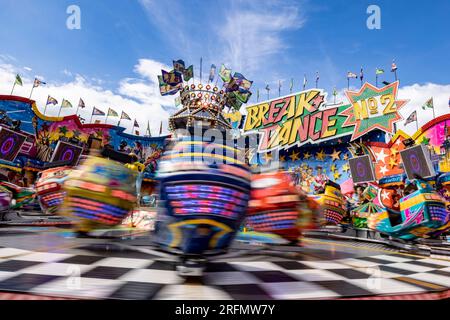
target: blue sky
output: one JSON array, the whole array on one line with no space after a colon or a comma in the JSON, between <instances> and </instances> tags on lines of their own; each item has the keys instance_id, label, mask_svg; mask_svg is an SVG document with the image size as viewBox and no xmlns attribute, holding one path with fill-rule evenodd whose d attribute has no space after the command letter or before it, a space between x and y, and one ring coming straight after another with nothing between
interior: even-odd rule
<instances>
[{"instance_id":1,"label":"blue sky","mask_svg":"<svg viewBox=\"0 0 450 320\"><path fill-rule=\"evenodd\" d=\"M36 75L43 77L50 85L76 88L80 83L85 87L96 86L98 92L121 96L123 105L115 108L125 108L129 101L134 102L129 108L134 111L145 103L170 104L172 100L151 96L158 94L153 89L151 93L144 91L155 84L158 63L170 65L172 60L180 58L195 66L198 75L199 59L203 57L204 78L212 62L218 66L222 63L254 80L254 90L264 88L268 82L272 89L271 96L277 93L278 80L282 81L282 94L287 94L290 79L294 78L295 88L299 90L306 72L310 86L314 86L315 72L320 71L319 86L330 92L335 85L339 90L347 87L346 72L352 71L358 74L362 65L366 81L375 82L374 69L379 67L387 71L379 80L393 81L393 74L389 72L392 59L396 60L402 87L422 87L430 83L436 86L435 90L446 90L449 83L450 58L449 24L450 0L421 1L392 0L380 1L350 0L282 1L251 0L243 1L170 0L166 1L146 0L80 0L76 1L32 0L2 0L0 39L0 56L11 71L20 72L31 79ZM366 9L371 3L381 7L381 30L369 30L366 25L367 16ZM67 7L72 4L78 5L81 10L81 30L66 29ZM42 92L36 94L45 96L49 93L40 87ZM450 96L450 92L438 92L443 96ZM355 79L353 85L360 85Z\"/></svg>"}]
</instances>

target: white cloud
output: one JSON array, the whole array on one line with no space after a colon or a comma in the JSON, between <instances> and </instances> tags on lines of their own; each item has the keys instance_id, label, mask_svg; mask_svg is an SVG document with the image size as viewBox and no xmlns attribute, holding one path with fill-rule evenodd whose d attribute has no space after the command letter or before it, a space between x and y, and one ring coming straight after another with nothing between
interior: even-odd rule
<instances>
[{"instance_id":1,"label":"white cloud","mask_svg":"<svg viewBox=\"0 0 450 320\"><path fill-rule=\"evenodd\" d=\"M68 76L69 72L74 78L69 81L58 83L47 81L46 85L34 89L32 98L36 101L39 108L43 113L48 94L55 98L61 103L63 98L70 101L74 109L62 109L61 115L67 115L75 113L80 97L85 101L86 108L80 109L79 114L89 122L94 106L106 112L110 106L120 114L123 109L132 119L136 118L140 126L141 136L145 131L149 120L153 135L157 135L159 131L160 121L163 121L163 132L167 133L167 120L170 115L161 107L174 105L174 96L161 97L157 80L157 74L161 73L161 68L170 68L156 61L148 59L140 59L135 67L136 78L128 78L120 80L116 92L102 87L103 79L97 78L89 78L79 74L73 75L69 70L63 70ZM13 85L15 76L20 68L8 63L0 63L0 93L9 94ZM28 76L23 76L24 87L15 86L14 95L29 97L34 77ZM46 115L57 115L59 111L59 106L48 105ZM122 120L121 125L127 128L126 132L130 133L133 121ZM108 117L108 124L117 124L118 118ZM105 117L94 116L93 121L97 120L105 121Z\"/></svg>"},{"instance_id":2,"label":"white cloud","mask_svg":"<svg viewBox=\"0 0 450 320\"><path fill-rule=\"evenodd\" d=\"M449 106L450 88L450 84L445 85L429 83L424 84L414 84L409 86L401 87L397 96L401 99L411 99L400 111L405 119L415 110L417 110L418 122L419 127L433 119L433 111L430 109L423 110L422 107L426 101L432 97L434 102L435 116L437 117L450 112ZM396 127L411 135L416 131L416 127L415 123L408 124L407 126L404 126L404 121Z\"/></svg>"},{"instance_id":3,"label":"white cloud","mask_svg":"<svg viewBox=\"0 0 450 320\"><path fill-rule=\"evenodd\" d=\"M281 5L266 1L258 1L256 2L245 2L248 6L244 10L242 2L238 2L236 6L231 6L231 9L226 11L225 21L224 25L219 28L219 37L223 42L225 47L220 51L225 53L224 61L230 64L235 69L253 72L263 65L267 65L268 60L272 58L286 48L287 44L283 41L282 32L300 28L305 24L305 17L300 11L298 5Z\"/></svg>"}]
</instances>

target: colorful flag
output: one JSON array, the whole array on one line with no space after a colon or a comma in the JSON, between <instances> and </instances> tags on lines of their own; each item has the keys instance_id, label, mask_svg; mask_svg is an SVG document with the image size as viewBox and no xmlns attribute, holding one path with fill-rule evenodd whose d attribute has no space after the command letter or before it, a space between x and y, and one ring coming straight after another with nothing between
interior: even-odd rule
<instances>
[{"instance_id":1,"label":"colorful flag","mask_svg":"<svg viewBox=\"0 0 450 320\"><path fill-rule=\"evenodd\" d=\"M185 69L185 63L184 61L180 59L181 60L174 61L173 59L173 64L174 70L179 72L183 73L183 72Z\"/></svg>"},{"instance_id":2,"label":"colorful flag","mask_svg":"<svg viewBox=\"0 0 450 320\"><path fill-rule=\"evenodd\" d=\"M160 90L160 94L163 96L176 94L181 88L182 87L182 83L176 84L178 85L173 86L169 84L165 83L162 76L158 75L159 84Z\"/></svg>"},{"instance_id":3,"label":"colorful flag","mask_svg":"<svg viewBox=\"0 0 450 320\"><path fill-rule=\"evenodd\" d=\"M131 119L128 114L127 114L123 111L122 110L121 117L120 119L132 120Z\"/></svg>"},{"instance_id":4,"label":"colorful flag","mask_svg":"<svg viewBox=\"0 0 450 320\"><path fill-rule=\"evenodd\" d=\"M210 69L209 80L211 82L213 81L215 76L216 70L216 65L214 64L212 64Z\"/></svg>"},{"instance_id":5,"label":"colorful flag","mask_svg":"<svg viewBox=\"0 0 450 320\"><path fill-rule=\"evenodd\" d=\"M243 103L247 103L249 99L252 94L249 90L247 90L240 88L239 90L234 92L237 99Z\"/></svg>"},{"instance_id":6,"label":"colorful flag","mask_svg":"<svg viewBox=\"0 0 450 320\"><path fill-rule=\"evenodd\" d=\"M425 110L427 108L434 108L433 98L430 98L430 99L426 101L424 105L422 105L422 109Z\"/></svg>"},{"instance_id":7,"label":"colorful flag","mask_svg":"<svg viewBox=\"0 0 450 320\"><path fill-rule=\"evenodd\" d=\"M417 121L417 112L415 111L413 111L408 117L406 120L404 125L406 125L412 122Z\"/></svg>"},{"instance_id":8,"label":"colorful flag","mask_svg":"<svg viewBox=\"0 0 450 320\"><path fill-rule=\"evenodd\" d=\"M397 66L396 66L395 62L392 62L391 68L391 72L395 72L397 70Z\"/></svg>"},{"instance_id":9,"label":"colorful flag","mask_svg":"<svg viewBox=\"0 0 450 320\"><path fill-rule=\"evenodd\" d=\"M228 93L227 98L227 105L235 110L239 110L241 107L243 103L238 97L237 95L237 91L232 92Z\"/></svg>"},{"instance_id":10,"label":"colorful flag","mask_svg":"<svg viewBox=\"0 0 450 320\"><path fill-rule=\"evenodd\" d=\"M173 86L178 85L176 84L182 83L182 74L179 72L175 70L168 72L164 70L162 70L162 78L165 83L170 85Z\"/></svg>"},{"instance_id":11,"label":"colorful flag","mask_svg":"<svg viewBox=\"0 0 450 320\"><path fill-rule=\"evenodd\" d=\"M15 83L15 85L18 85L23 86L23 83L21 78L19 74L16 74Z\"/></svg>"},{"instance_id":12,"label":"colorful flag","mask_svg":"<svg viewBox=\"0 0 450 320\"><path fill-rule=\"evenodd\" d=\"M347 74L347 77L348 79L353 78L358 78L358 76L354 73L349 71Z\"/></svg>"},{"instance_id":13,"label":"colorful flag","mask_svg":"<svg viewBox=\"0 0 450 320\"><path fill-rule=\"evenodd\" d=\"M191 66L190 66L186 69L183 70L183 76L185 82L189 81L192 77L193 79L194 73L194 69L192 64Z\"/></svg>"},{"instance_id":14,"label":"colorful flag","mask_svg":"<svg viewBox=\"0 0 450 320\"><path fill-rule=\"evenodd\" d=\"M223 82L229 82L231 79L231 74L232 70L231 69L227 69L224 65L223 63L219 71L219 75Z\"/></svg>"},{"instance_id":15,"label":"colorful flag","mask_svg":"<svg viewBox=\"0 0 450 320\"><path fill-rule=\"evenodd\" d=\"M233 79L235 79L237 84L241 87L247 90L248 90L251 88L253 81L251 81L245 78L241 73L235 72L233 76Z\"/></svg>"},{"instance_id":16,"label":"colorful flag","mask_svg":"<svg viewBox=\"0 0 450 320\"><path fill-rule=\"evenodd\" d=\"M383 74L384 73L384 69L382 69L376 68L376 75Z\"/></svg>"},{"instance_id":17,"label":"colorful flag","mask_svg":"<svg viewBox=\"0 0 450 320\"><path fill-rule=\"evenodd\" d=\"M78 107L83 108L81 109L85 108L85 104L83 100L80 98L79 102Z\"/></svg>"},{"instance_id":18,"label":"colorful flag","mask_svg":"<svg viewBox=\"0 0 450 320\"><path fill-rule=\"evenodd\" d=\"M45 82L44 82L36 78L35 79L33 84L33 88L38 87L41 85L45 85L47 83Z\"/></svg>"},{"instance_id":19,"label":"colorful flag","mask_svg":"<svg viewBox=\"0 0 450 320\"><path fill-rule=\"evenodd\" d=\"M105 114L105 112L101 111L103 110L98 109L95 107L94 106L92 113L92 115L97 115L104 116Z\"/></svg>"},{"instance_id":20,"label":"colorful flag","mask_svg":"<svg viewBox=\"0 0 450 320\"><path fill-rule=\"evenodd\" d=\"M139 125L136 119L134 121L134 127L139 127Z\"/></svg>"},{"instance_id":21,"label":"colorful flag","mask_svg":"<svg viewBox=\"0 0 450 320\"><path fill-rule=\"evenodd\" d=\"M109 116L118 117L118 113L114 110L112 108L108 108L108 112L107 114L108 118Z\"/></svg>"},{"instance_id":22,"label":"colorful flag","mask_svg":"<svg viewBox=\"0 0 450 320\"><path fill-rule=\"evenodd\" d=\"M47 101L46 105L53 104L53 105L57 105L58 103L58 101L54 98L49 95Z\"/></svg>"},{"instance_id":23,"label":"colorful flag","mask_svg":"<svg viewBox=\"0 0 450 320\"><path fill-rule=\"evenodd\" d=\"M319 80L319 73L317 70L316 75L316 82L320 81Z\"/></svg>"},{"instance_id":24,"label":"colorful flag","mask_svg":"<svg viewBox=\"0 0 450 320\"><path fill-rule=\"evenodd\" d=\"M63 99L61 104L61 108L71 108L73 107L71 103L67 100Z\"/></svg>"},{"instance_id":25,"label":"colorful flag","mask_svg":"<svg viewBox=\"0 0 450 320\"><path fill-rule=\"evenodd\" d=\"M333 96L335 96L336 97L338 93L337 92L336 88L334 88L333 90L333 94L332 92Z\"/></svg>"}]
</instances>

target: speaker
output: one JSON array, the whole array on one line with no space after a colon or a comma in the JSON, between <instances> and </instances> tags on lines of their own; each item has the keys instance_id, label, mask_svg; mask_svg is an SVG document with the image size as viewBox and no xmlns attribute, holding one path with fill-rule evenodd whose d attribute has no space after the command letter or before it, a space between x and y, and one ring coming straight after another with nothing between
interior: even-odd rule
<instances>
[{"instance_id":1,"label":"speaker","mask_svg":"<svg viewBox=\"0 0 450 320\"><path fill-rule=\"evenodd\" d=\"M366 155L357 157L349 159L350 171L351 171L352 179L355 184L358 183L371 182L376 180L375 172L374 167L369 155Z\"/></svg>"},{"instance_id":2,"label":"speaker","mask_svg":"<svg viewBox=\"0 0 450 320\"><path fill-rule=\"evenodd\" d=\"M4 127L0 126L0 159L7 161L13 162L15 159L26 140L26 136L17 132L11 130Z\"/></svg>"},{"instance_id":3,"label":"speaker","mask_svg":"<svg viewBox=\"0 0 450 320\"><path fill-rule=\"evenodd\" d=\"M416 174L422 178L427 178L435 175L435 171L431 161L430 152L425 145L420 144L416 146L400 151L401 159L402 157L403 166L406 172L408 179L412 180L416 178Z\"/></svg>"},{"instance_id":4,"label":"speaker","mask_svg":"<svg viewBox=\"0 0 450 320\"><path fill-rule=\"evenodd\" d=\"M57 145L50 161L51 162L60 162L64 163L69 166L76 166L82 153L83 149L82 147L76 145L70 144L66 142L58 141Z\"/></svg>"}]
</instances>

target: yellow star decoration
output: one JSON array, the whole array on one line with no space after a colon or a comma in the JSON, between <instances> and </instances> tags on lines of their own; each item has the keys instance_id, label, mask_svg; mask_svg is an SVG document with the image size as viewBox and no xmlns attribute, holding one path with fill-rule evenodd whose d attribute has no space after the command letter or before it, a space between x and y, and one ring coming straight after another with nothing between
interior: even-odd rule
<instances>
[{"instance_id":1,"label":"yellow star decoration","mask_svg":"<svg viewBox=\"0 0 450 320\"><path fill-rule=\"evenodd\" d=\"M323 149L321 151L316 154L316 159L322 161L324 161L326 155Z\"/></svg>"},{"instance_id":2,"label":"yellow star decoration","mask_svg":"<svg viewBox=\"0 0 450 320\"><path fill-rule=\"evenodd\" d=\"M343 160L347 161L349 158L348 154L346 153L345 155L344 153Z\"/></svg>"},{"instance_id":3,"label":"yellow star decoration","mask_svg":"<svg viewBox=\"0 0 450 320\"><path fill-rule=\"evenodd\" d=\"M392 168L398 165L397 164L397 163L395 158L390 158L389 163L390 167Z\"/></svg>"},{"instance_id":4,"label":"yellow star decoration","mask_svg":"<svg viewBox=\"0 0 450 320\"><path fill-rule=\"evenodd\" d=\"M292 152L289 157L291 157L289 158L293 161L299 160L300 159L299 154L299 152L295 153L293 150Z\"/></svg>"},{"instance_id":5,"label":"yellow star decoration","mask_svg":"<svg viewBox=\"0 0 450 320\"><path fill-rule=\"evenodd\" d=\"M265 153L264 155L264 159L267 161L271 161L272 159L272 154L271 153L269 154L270 153Z\"/></svg>"},{"instance_id":6,"label":"yellow star decoration","mask_svg":"<svg viewBox=\"0 0 450 320\"><path fill-rule=\"evenodd\" d=\"M394 157L398 154L398 150L395 148L391 148L391 153L393 157L394 155Z\"/></svg>"},{"instance_id":7,"label":"yellow star decoration","mask_svg":"<svg viewBox=\"0 0 450 320\"><path fill-rule=\"evenodd\" d=\"M341 176L342 175L338 172L340 171L335 171L334 174L334 180L337 181Z\"/></svg>"},{"instance_id":8,"label":"yellow star decoration","mask_svg":"<svg viewBox=\"0 0 450 320\"><path fill-rule=\"evenodd\" d=\"M285 162L286 160L285 159L285 155L281 155L283 156L280 156L279 160L280 158L280 161Z\"/></svg>"},{"instance_id":9,"label":"yellow star decoration","mask_svg":"<svg viewBox=\"0 0 450 320\"><path fill-rule=\"evenodd\" d=\"M304 152L303 158L304 156L304 160L306 160L310 158L311 158L312 155L308 152L306 152L305 154Z\"/></svg>"},{"instance_id":10,"label":"yellow star decoration","mask_svg":"<svg viewBox=\"0 0 450 320\"><path fill-rule=\"evenodd\" d=\"M350 168L348 163L347 163L343 165L342 168L344 172L348 172Z\"/></svg>"},{"instance_id":11,"label":"yellow star decoration","mask_svg":"<svg viewBox=\"0 0 450 320\"><path fill-rule=\"evenodd\" d=\"M333 172L337 170L336 164L332 164L330 168L331 171Z\"/></svg>"},{"instance_id":12,"label":"yellow star decoration","mask_svg":"<svg viewBox=\"0 0 450 320\"><path fill-rule=\"evenodd\" d=\"M332 161L340 160L340 155L341 151L336 151L336 149L333 149L333 153L331 154L330 155L331 159L332 157Z\"/></svg>"}]
</instances>

